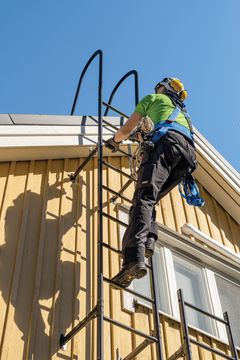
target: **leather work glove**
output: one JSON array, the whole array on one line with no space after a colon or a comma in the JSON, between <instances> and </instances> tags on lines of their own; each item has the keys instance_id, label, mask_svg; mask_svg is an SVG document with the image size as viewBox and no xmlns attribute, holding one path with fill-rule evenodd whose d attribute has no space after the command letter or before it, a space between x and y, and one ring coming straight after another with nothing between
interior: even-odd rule
<instances>
[{"instance_id":1,"label":"leather work glove","mask_svg":"<svg viewBox=\"0 0 240 360\"><path fill-rule=\"evenodd\" d=\"M137 130L133 132L132 132L128 138L128 140L132 141L133 142L138 142L138 143L143 141L142 136L141 130Z\"/></svg>"},{"instance_id":2,"label":"leather work glove","mask_svg":"<svg viewBox=\"0 0 240 360\"><path fill-rule=\"evenodd\" d=\"M112 137L107 140L106 139L105 146L108 148L112 150L112 152L117 152L119 149L119 145L121 144L121 140L120 142L116 142L114 139L114 136Z\"/></svg>"}]
</instances>

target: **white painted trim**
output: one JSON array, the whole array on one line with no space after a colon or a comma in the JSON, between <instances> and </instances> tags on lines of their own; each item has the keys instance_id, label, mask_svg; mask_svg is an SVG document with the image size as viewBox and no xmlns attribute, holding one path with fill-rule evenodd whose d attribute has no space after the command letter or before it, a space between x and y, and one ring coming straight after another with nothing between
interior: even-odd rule
<instances>
[{"instance_id":1,"label":"white painted trim","mask_svg":"<svg viewBox=\"0 0 240 360\"><path fill-rule=\"evenodd\" d=\"M223 313L220 301L219 295L215 278L215 273L209 269L204 267L204 271L205 279L209 296L209 301L212 313L216 316L223 319ZM213 323L215 328L220 339L228 343L228 339L225 325L217 321L216 321L214 322Z\"/></svg>"},{"instance_id":2,"label":"white painted trim","mask_svg":"<svg viewBox=\"0 0 240 360\"><path fill-rule=\"evenodd\" d=\"M170 309L170 314L175 318L179 320L180 318L178 302L177 295L177 287L175 274L173 261L172 252L170 249L163 247L161 249L163 264L163 269L166 277L166 281L168 296L169 305Z\"/></svg>"},{"instance_id":3,"label":"white painted trim","mask_svg":"<svg viewBox=\"0 0 240 360\"><path fill-rule=\"evenodd\" d=\"M227 179L232 182L230 183L239 190L240 186L240 176L238 172L229 164L215 148L200 134L200 132L195 129L194 129L196 145L197 149L207 160L221 175L223 178L227 178Z\"/></svg>"},{"instance_id":4,"label":"white painted trim","mask_svg":"<svg viewBox=\"0 0 240 360\"><path fill-rule=\"evenodd\" d=\"M48 158L66 158L73 154L72 147L83 146L89 146L93 145L92 141L97 141L97 116L77 116L12 114L8 115L2 114L0 117L0 161L9 161L13 160L17 161L46 159ZM240 225L240 181L239 174L207 141L196 129L194 129L196 142L197 155L199 162L199 166L195 172L195 176L206 189L228 212ZM102 117L118 128L123 122L123 117ZM103 129L103 134L105 139L112 135L114 130L106 124ZM122 148L124 150L129 148L131 143L131 148L136 148L131 142L126 141ZM74 157L82 157L82 153L76 150ZM116 156L116 153L112 153L108 151L105 156ZM117 153L118 156L123 154Z\"/></svg>"},{"instance_id":5,"label":"white painted trim","mask_svg":"<svg viewBox=\"0 0 240 360\"><path fill-rule=\"evenodd\" d=\"M218 251L220 253L229 258L235 262L239 265L240 265L240 255L227 248L227 247L210 237L206 234L195 227L191 224L189 223L185 223L181 228L182 232L187 235L191 235L195 237L203 242L207 245Z\"/></svg>"}]
</instances>

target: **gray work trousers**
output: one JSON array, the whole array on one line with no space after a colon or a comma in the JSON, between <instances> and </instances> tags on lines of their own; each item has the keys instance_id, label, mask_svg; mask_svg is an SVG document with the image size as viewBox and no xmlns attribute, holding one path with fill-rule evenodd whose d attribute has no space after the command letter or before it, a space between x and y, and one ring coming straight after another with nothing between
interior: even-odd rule
<instances>
[{"instance_id":1,"label":"gray work trousers","mask_svg":"<svg viewBox=\"0 0 240 360\"><path fill-rule=\"evenodd\" d=\"M133 198L133 203L130 209L129 216L129 224L123 237L122 247L123 265L143 259L145 251L145 243L148 237L153 237L156 241L158 236L156 217L155 204L196 168L196 163L195 150L191 143L181 134L174 131L168 131L155 145L154 150L145 150L143 156L142 162L139 170L137 183Z\"/></svg>"}]
</instances>

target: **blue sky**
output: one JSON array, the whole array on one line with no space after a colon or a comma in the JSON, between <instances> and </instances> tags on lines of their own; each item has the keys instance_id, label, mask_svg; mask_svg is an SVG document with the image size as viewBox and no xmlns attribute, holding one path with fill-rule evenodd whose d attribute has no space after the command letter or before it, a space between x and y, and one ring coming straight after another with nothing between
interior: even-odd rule
<instances>
[{"instance_id":1,"label":"blue sky","mask_svg":"<svg viewBox=\"0 0 240 360\"><path fill-rule=\"evenodd\" d=\"M162 1L158 0L124 0L120 1L108 0L43 0L39 1L21 0L1 0L0 5L0 113L53 114L69 114L72 104L80 72L88 59L95 50L102 49L104 53L104 99L107 100L114 85L129 70L135 69L139 72L140 88L140 98L152 92L154 85L165 76L181 77L189 93L189 97L186 103L195 126L220 153L239 171L240 167L239 145L240 129L239 93L240 87L240 24L239 20L240 6L239 0L203 0L199 1L185 0ZM83 86L80 100L77 107L77 113L83 115L93 115L97 113L97 63L90 68ZM123 86L114 100L114 105L129 115L134 110L133 82L131 78Z\"/></svg>"}]
</instances>

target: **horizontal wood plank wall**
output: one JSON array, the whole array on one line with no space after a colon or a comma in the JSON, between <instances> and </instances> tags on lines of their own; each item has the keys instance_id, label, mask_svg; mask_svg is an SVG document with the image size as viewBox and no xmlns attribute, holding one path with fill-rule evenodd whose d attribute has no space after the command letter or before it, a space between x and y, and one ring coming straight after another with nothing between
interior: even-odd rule
<instances>
[{"instance_id":1,"label":"horizontal wood plank wall","mask_svg":"<svg viewBox=\"0 0 240 360\"><path fill-rule=\"evenodd\" d=\"M97 196L97 159L93 158L73 185L68 178L68 173L73 172L83 160L71 159L4 163L0 163L0 356L1 360L37 359L44 360L53 359L96 360L96 319L92 322L69 342L66 351L59 350L59 335L70 331L97 303L97 237L98 233ZM240 227L203 187L199 185L202 194L206 201L206 206L199 209L186 205L176 187L157 205L157 218L159 222L180 233L182 224L189 222L215 239L238 253L240 249ZM153 328L153 320L151 312L144 310L132 313L123 309L122 293L105 284L104 289L106 315L149 334ZM105 323L104 332L105 360L117 359L117 351L121 357L127 356L143 339L115 326ZM163 315L161 321L165 360L181 346L179 324ZM120 248L119 237L119 228L116 223L104 218L104 241L115 248ZM120 258L117 254L104 249L104 276L111 277L117 273L120 267ZM103 175L104 183L116 192L126 183L127 178L109 169L104 168ZM112 195L104 190L104 210L113 216L118 217L117 206L110 201ZM193 330L191 335L205 343L228 352L223 345ZM129 173L128 160L122 156L105 159L116 167L120 168ZM136 358L143 360L156 360L155 346L149 346ZM194 359L219 359L208 352L193 346ZM134 189L133 184L123 194L131 199ZM123 201L129 207L129 202Z\"/></svg>"}]
</instances>

